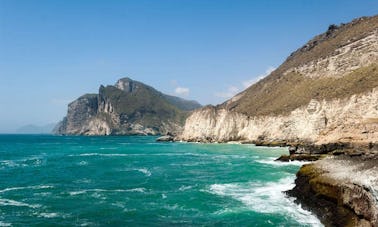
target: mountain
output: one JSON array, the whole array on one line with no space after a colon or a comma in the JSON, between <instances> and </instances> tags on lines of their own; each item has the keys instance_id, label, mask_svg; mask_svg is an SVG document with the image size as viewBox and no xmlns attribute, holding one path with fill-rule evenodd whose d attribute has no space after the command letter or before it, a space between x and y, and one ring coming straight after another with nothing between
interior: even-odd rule
<instances>
[{"instance_id":1,"label":"mountain","mask_svg":"<svg viewBox=\"0 0 378 227\"><path fill-rule=\"evenodd\" d=\"M378 16L358 18L347 24L330 25L326 32L315 37L302 47L291 54L282 65L265 78L218 106L207 106L194 111L187 119L182 134L175 139L190 141L215 142L237 141L272 146L289 146L289 155L281 157L277 160L303 160L316 161L301 167L298 173L294 188L285 193L294 197L304 208L313 211L325 226L378 226L378 176L377 172L378 154Z\"/></svg>"},{"instance_id":2,"label":"mountain","mask_svg":"<svg viewBox=\"0 0 378 227\"><path fill-rule=\"evenodd\" d=\"M358 18L349 23L338 25L330 25L326 32L315 37L288 57L285 62L268 76L254 84L221 105L205 107L196 111L187 119L184 130L179 139L190 141L219 141L223 142L232 140L253 141L274 141L311 142L321 144L333 142L377 142L378 136L378 46L378 16Z\"/></svg>"},{"instance_id":3,"label":"mountain","mask_svg":"<svg viewBox=\"0 0 378 227\"><path fill-rule=\"evenodd\" d=\"M115 86L100 86L98 94L86 94L80 97L68 105L67 116L59 123L54 131L57 134L90 135L132 135L130 134L153 135L171 133L175 134L181 130L184 122L190 111L202 106L199 103L172 96L166 95L147 85L129 78L122 78L116 82Z\"/></svg>"},{"instance_id":4,"label":"mountain","mask_svg":"<svg viewBox=\"0 0 378 227\"><path fill-rule=\"evenodd\" d=\"M21 127L16 130L16 133L21 134L51 134L56 124L49 124L41 126L33 125L34 124L30 124Z\"/></svg>"}]
</instances>

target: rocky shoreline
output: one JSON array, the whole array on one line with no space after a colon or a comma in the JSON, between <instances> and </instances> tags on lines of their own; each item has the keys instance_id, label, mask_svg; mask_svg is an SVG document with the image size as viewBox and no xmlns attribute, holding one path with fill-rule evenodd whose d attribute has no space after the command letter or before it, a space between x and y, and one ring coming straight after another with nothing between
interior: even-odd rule
<instances>
[{"instance_id":1,"label":"rocky shoreline","mask_svg":"<svg viewBox=\"0 0 378 227\"><path fill-rule=\"evenodd\" d=\"M293 189L287 192L288 195L295 197L302 206L314 212L325 226L378 226L378 153L368 155L356 156L341 155L339 156L329 156L313 163L302 166L297 174L296 185Z\"/></svg>"},{"instance_id":2,"label":"rocky shoreline","mask_svg":"<svg viewBox=\"0 0 378 227\"><path fill-rule=\"evenodd\" d=\"M311 161L311 163L303 165L297 174L297 178L293 189L286 192L289 196L296 198L296 202L300 203L305 209L309 210L315 214L325 226L349 226L374 227L378 226L378 143L351 143L339 142L324 144L314 144L310 142L276 141L265 141L260 139L255 141L237 141L241 144L254 144L257 146L288 147L289 155L283 155L276 160L285 162L290 161ZM204 141L208 143L211 141Z\"/></svg>"},{"instance_id":3,"label":"rocky shoreline","mask_svg":"<svg viewBox=\"0 0 378 227\"><path fill-rule=\"evenodd\" d=\"M297 160L316 161L309 164L303 165L297 174L296 185L292 190L285 192L290 196L295 197L297 202L307 209L315 213L325 226L378 226L378 147L376 143L363 144L337 143L332 144L314 145L306 144L298 145L293 145L289 147L290 155L280 157L276 161L288 161Z\"/></svg>"}]
</instances>

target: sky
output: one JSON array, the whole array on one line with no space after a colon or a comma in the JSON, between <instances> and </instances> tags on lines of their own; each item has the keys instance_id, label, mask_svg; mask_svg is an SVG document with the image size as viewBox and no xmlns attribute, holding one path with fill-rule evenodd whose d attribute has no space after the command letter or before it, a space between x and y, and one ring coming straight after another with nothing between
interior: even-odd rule
<instances>
[{"instance_id":1,"label":"sky","mask_svg":"<svg viewBox=\"0 0 378 227\"><path fill-rule=\"evenodd\" d=\"M65 116L68 103L85 93L97 93L100 85L113 85L119 78L127 77L146 83L167 94L175 95L188 99L196 100L202 104L219 104L241 91L279 66L289 54L303 45L314 36L327 30L329 25L348 22L357 17L374 15L378 13L378 0L248 0L134 0L107 1L85 0L46 1L34 0L0 0L0 133L9 133L26 124L42 125L57 122Z\"/></svg>"}]
</instances>

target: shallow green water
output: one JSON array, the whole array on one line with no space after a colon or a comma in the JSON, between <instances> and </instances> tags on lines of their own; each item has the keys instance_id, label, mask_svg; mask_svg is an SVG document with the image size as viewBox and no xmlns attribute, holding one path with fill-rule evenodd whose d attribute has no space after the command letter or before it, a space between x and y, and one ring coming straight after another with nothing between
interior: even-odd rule
<instances>
[{"instance_id":1,"label":"shallow green water","mask_svg":"<svg viewBox=\"0 0 378 227\"><path fill-rule=\"evenodd\" d=\"M287 151L285 149L257 147L250 145L174 143L156 143L154 137L67 137L38 135L0 135L0 226L31 226L35 225L60 226L195 226L311 226L321 225L315 217L302 209L289 198L285 197L282 191L292 188L296 172L300 166L298 162L286 163L277 163L272 160Z\"/></svg>"}]
</instances>

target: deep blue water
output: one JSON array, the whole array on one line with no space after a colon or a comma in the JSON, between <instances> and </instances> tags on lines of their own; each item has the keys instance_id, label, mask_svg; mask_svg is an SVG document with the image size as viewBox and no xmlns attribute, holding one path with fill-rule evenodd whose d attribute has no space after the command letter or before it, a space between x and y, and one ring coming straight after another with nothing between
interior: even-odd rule
<instances>
[{"instance_id":1,"label":"deep blue water","mask_svg":"<svg viewBox=\"0 0 378 227\"><path fill-rule=\"evenodd\" d=\"M287 163L279 163L272 161L287 150L283 148L274 148L256 147L252 145L217 144L167 143L155 143L155 137L98 137L31 135L0 135L0 226L227 226L319 226L319 221L310 213L302 209L281 192L294 187L295 174L301 164L297 162Z\"/></svg>"}]
</instances>

